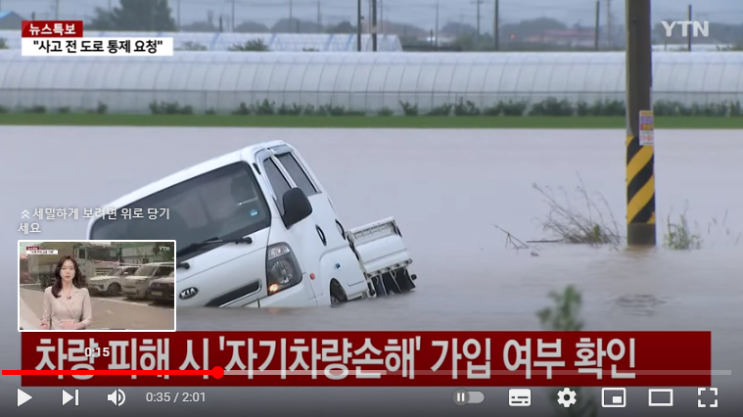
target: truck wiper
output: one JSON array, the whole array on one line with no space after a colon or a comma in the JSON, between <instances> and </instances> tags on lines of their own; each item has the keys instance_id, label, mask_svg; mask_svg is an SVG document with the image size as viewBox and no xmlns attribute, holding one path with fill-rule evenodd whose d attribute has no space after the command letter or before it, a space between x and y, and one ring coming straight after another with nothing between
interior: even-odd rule
<instances>
[{"instance_id":1,"label":"truck wiper","mask_svg":"<svg viewBox=\"0 0 743 417\"><path fill-rule=\"evenodd\" d=\"M243 237L228 239L224 239L217 237L212 238L199 242L195 242L187 246L183 249L177 250L178 254L182 256L200 249L204 247L212 244L225 243L237 243L235 244L243 243L250 244L254 241L248 236ZM177 269L183 268L189 270L190 266L186 261L181 261L176 264Z\"/></svg>"}]
</instances>

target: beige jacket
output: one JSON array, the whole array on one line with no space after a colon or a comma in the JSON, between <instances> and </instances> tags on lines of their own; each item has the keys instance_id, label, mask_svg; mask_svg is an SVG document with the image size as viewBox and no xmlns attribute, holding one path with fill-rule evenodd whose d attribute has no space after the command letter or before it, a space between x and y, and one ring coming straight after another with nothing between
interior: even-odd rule
<instances>
[{"instance_id":1,"label":"beige jacket","mask_svg":"<svg viewBox=\"0 0 743 417\"><path fill-rule=\"evenodd\" d=\"M89 327L92 321L92 308L89 293L86 288L78 288L74 287L69 298L60 294L60 298L55 298L51 291L52 287L45 288L43 300L43 314L41 320L41 325L51 325L49 330L62 330L61 322L65 322L82 323L85 328Z\"/></svg>"}]
</instances>

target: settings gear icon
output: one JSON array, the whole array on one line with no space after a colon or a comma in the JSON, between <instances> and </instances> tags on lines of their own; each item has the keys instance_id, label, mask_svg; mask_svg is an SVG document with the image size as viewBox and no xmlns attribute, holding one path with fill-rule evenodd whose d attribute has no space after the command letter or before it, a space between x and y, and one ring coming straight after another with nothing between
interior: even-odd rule
<instances>
[{"instance_id":1,"label":"settings gear icon","mask_svg":"<svg viewBox=\"0 0 743 417\"><path fill-rule=\"evenodd\" d=\"M567 408L576 403L577 401L576 396L577 398L577 393L569 388L565 388L558 392L558 398L557 402Z\"/></svg>"}]
</instances>

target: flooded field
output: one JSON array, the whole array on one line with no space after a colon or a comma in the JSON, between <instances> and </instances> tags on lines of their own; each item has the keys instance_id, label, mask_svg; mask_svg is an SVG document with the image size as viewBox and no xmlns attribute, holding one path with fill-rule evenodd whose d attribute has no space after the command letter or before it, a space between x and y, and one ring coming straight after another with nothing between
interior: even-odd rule
<instances>
[{"instance_id":1,"label":"flooded field","mask_svg":"<svg viewBox=\"0 0 743 417\"><path fill-rule=\"evenodd\" d=\"M600 192L623 234L625 206L624 131L545 131L511 130L454 131L440 130L332 130L0 127L0 137L13 138L2 158L6 254L3 260L9 273L15 271L15 240L29 237L16 233L21 211L41 207L97 207L176 170L256 142L281 139L297 146L328 190L347 228L391 215L397 219L414 258L419 288L409 295L347 304L340 308L280 311L180 309L177 322L180 330L415 330L539 330L536 311L549 305L547 293L573 283L584 294L583 318L589 330L711 330L713 335L713 369L734 371L732 376L714 377L728 406L743 410L743 399L733 391L743 392L743 261L743 144L740 131L660 131L656 133L656 192L659 244L665 231L665 218L686 212L692 228L703 240L700 251L673 251L662 248L646 251L541 243L520 251L506 246L506 236L495 224L523 241L546 239L539 222L550 208L533 186L563 187L576 210L585 212L585 203L574 190L582 181L589 193ZM85 220L44 222L40 239L85 238ZM0 338L0 355L4 370L18 365L18 345L14 338ZM496 408L508 411L505 390L485 390L498 396L488 408L465 408L474 415L492 415ZM440 390L411 390L417 399L435 393L442 407L453 407L450 389ZM15 318L15 292L0 295L3 316ZM690 389L689 405L696 405L696 390ZM224 400L237 390L222 390L219 394ZM271 396L271 390L258 390L262 395ZM646 397L636 407L647 407ZM600 196L591 196L602 207ZM546 400L534 406L548 407Z\"/></svg>"}]
</instances>

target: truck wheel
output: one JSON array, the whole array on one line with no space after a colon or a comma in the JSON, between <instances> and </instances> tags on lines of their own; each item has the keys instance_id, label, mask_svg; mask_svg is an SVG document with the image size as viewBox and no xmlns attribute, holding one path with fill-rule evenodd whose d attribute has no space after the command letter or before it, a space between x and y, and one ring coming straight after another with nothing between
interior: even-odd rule
<instances>
[{"instance_id":1,"label":"truck wheel","mask_svg":"<svg viewBox=\"0 0 743 417\"><path fill-rule=\"evenodd\" d=\"M344 290L341 286L336 280L332 280L330 287L330 296L331 306L335 306L339 305L344 302L347 301Z\"/></svg>"},{"instance_id":2,"label":"truck wheel","mask_svg":"<svg viewBox=\"0 0 743 417\"><path fill-rule=\"evenodd\" d=\"M119 295L121 291L121 286L120 288L119 284L113 283L114 284L110 284L108 288L107 293L109 296L117 296Z\"/></svg>"}]
</instances>

